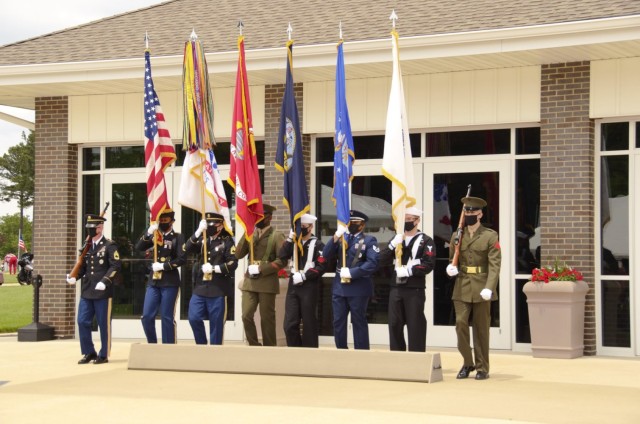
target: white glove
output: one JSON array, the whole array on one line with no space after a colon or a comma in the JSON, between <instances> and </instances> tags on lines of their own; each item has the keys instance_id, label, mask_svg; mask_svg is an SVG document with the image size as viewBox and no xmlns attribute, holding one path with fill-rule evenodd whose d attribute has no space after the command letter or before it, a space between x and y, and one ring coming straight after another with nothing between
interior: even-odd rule
<instances>
[{"instance_id":1,"label":"white glove","mask_svg":"<svg viewBox=\"0 0 640 424\"><path fill-rule=\"evenodd\" d=\"M152 223L147 230L147 233L148 235L152 235L158 228L158 224L156 223Z\"/></svg>"},{"instance_id":2,"label":"white glove","mask_svg":"<svg viewBox=\"0 0 640 424\"><path fill-rule=\"evenodd\" d=\"M406 266L403 266L395 268L397 278L408 278L409 276L409 272Z\"/></svg>"},{"instance_id":3,"label":"white glove","mask_svg":"<svg viewBox=\"0 0 640 424\"><path fill-rule=\"evenodd\" d=\"M459 272L456 266L454 266L451 264L449 264L446 269L447 276L448 275L452 277L458 275Z\"/></svg>"},{"instance_id":4,"label":"white glove","mask_svg":"<svg viewBox=\"0 0 640 424\"><path fill-rule=\"evenodd\" d=\"M340 271L340 277L342 278L346 278L351 279L351 275L348 267L342 267Z\"/></svg>"},{"instance_id":5,"label":"white glove","mask_svg":"<svg viewBox=\"0 0 640 424\"><path fill-rule=\"evenodd\" d=\"M334 235L334 237L339 238L347 231L347 227L343 225L338 225L338 227Z\"/></svg>"},{"instance_id":6,"label":"white glove","mask_svg":"<svg viewBox=\"0 0 640 424\"><path fill-rule=\"evenodd\" d=\"M66 280L68 284L73 285L77 282L76 278L68 276L70 275L68 273L67 276Z\"/></svg>"},{"instance_id":7,"label":"white glove","mask_svg":"<svg viewBox=\"0 0 640 424\"><path fill-rule=\"evenodd\" d=\"M490 289L486 288L480 292L480 296L485 300L490 300L492 295L492 291Z\"/></svg>"},{"instance_id":8,"label":"white glove","mask_svg":"<svg viewBox=\"0 0 640 424\"><path fill-rule=\"evenodd\" d=\"M155 272L159 272L164 270L164 268L163 263L156 262L152 264L152 270Z\"/></svg>"},{"instance_id":9,"label":"white glove","mask_svg":"<svg viewBox=\"0 0 640 424\"><path fill-rule=\"evenodd\" d=\"M249 264L248 269L249 274L254 276L260 274L259 265L250 265Z\"/></svg>"},{"instance_id":10,"label":"white glove","mask_svg":"<svg viewBox=\"0 0 640 424\"><path fill-rule=\"evenodd\" d=\"M197 229L194 234L196 237L197 238L201 236L206 230L208 226L208 225L207 221L203 219L204 220L201 220Z\"/></svg>"},{"instance_id":11,"label":"white glove","mask_svg":"<svg viewBox=\"0 0 640 424\"><path fill-rule=\"evenodd\" d=\"M302 282L304 281L304 274L301 273L301 272L297 272L292 275L293 283L294 285L298 285L303 283Z\"/></svg>"},{"instance_id":12,"label":"white glove","mask_svg":"<svg viewBox=\"0 0 640 424\"><path fill-rule=\"evenodd\" d=\"M403 239L403 235L401 234L396 234L389 244L392 249L395 249L398 244L402 243Z\"/></svg>"},{"instance_id":13,"label":"white glove","mask_svg":"<svg viewBox=\"0 0 640 424\"><path fill-rule=\"evenodd\" d=\"M215 273L221 274L222 273L220 265L215 265L213 269Z\"/></svg>"},{"instance_id":14,"label":"white glove","mask_svg":"<svg viewBox=\"0 0 640 424\"><path fill-rule=\"evenodd\" d=\"M102 291L104 291L106 289L106 285L102 282L98 282L96 285L95 290Z\"/></svg>"},{"instance_id":15,"label":"white glove","mask_svg":"<svg viewBox=\"0 0 640 424\"><path fill-rule=\"evenodd\" d=\"M288 240L290 241L294 241L293 240L295 236L295 231L291 230L290 231L288 236Z\"/></svg>"},{"instance_id":16,"label":"white glove","mask_svg":"<svg viewBox=\"0 0 640 424\"><path fill-rule=\"evenodd\" d=\"M203 273L205 274L209 274L213 273L213 266L209 263L204 263L201 268Z\"/></svg>"}]
</instances>

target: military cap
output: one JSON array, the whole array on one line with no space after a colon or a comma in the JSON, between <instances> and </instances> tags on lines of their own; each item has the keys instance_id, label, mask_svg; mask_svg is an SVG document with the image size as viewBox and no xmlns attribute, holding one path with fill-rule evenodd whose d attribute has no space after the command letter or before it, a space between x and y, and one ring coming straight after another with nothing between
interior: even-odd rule
<instances>
[{"instance_id":1,"label":"military cap","mask_svg":"<svg viewBox=\"0 0 640 424\"><path fill-rule=\"evenodd\" d=\"M263 206L264 214L273 214L273 213L276 209L275 207L265 203Z\"/></svg>"},{"instance_id":2,"label":"military cap","mask_svg":"<svg viewBox=\"0 0 640 424\"><path fill-rule=\"evenodd\" d=\"M205 214L205 219L208 223L208 225L213 225L220 222L224 221L224 217L221 214L213 212L208 212L206 213Z\"/></svg>"},{"instance_id":3,"label":"military cap","mask_svg":"<svg viewBox=\"0 0 640 424\"><path fill-rule=\"evenodd\" d=\"M175 220L175 213L172 209L168 208L161 213L160 218L165 218L167 217L171 219L171 220Z\"/></svg>"},{"instance_id":4,"label":"military cap","mask_svg":"<svg viewBox=\"0 0 640 424\"><path fill-rule=\"evenodd\" d=\"M418 217L422 216L423 212L423 211L415 207L410 207L405 209L405 214L411 215L414 216L418 216Z\"/></svg>"},{"instance_id":5,"label":"military cap","mask_svg":"<svg viewBox=\"0 0 640 424\"><path fill-rule=\"evenodd\" d=\"M359 211L355 210L351 210L350 213L350 220L353 221L362 221L367 222L369 218L368 217L367 215Z\"/></svg>"},{"instance_id":6,"label":"military cap","mask_svg":"<svg viewBox=\"0 0 640 424\"><path fill-rule=\"evenodd\" d=\"M317 219L318 218L313 215L309 214L304 214L301 218L301 223L304 224L314 224Z\"/></svg>"},{"instance_id":7,"label":"military cap","mask_svg":"<svg viewBox=\"0 0 640 424\"><path fill-rule=\"evenodd\" d=\"M487 205L486 201L480 198L476 197L465 197L461 199L461 201L464 206L464 210L471 211L480 210Z\"/></svg>"},{"instance_id":8,"label":"military cap","mask_svg":"<svg viewBox=\"0 0 640 424\"><path fill-rule=\"evenodd\" d=\"M85 217L86 224L85 225L86 228L93 228L98 226L106 221L106 218L96 214L87 214Z\"/></svg>"}]
</instances>

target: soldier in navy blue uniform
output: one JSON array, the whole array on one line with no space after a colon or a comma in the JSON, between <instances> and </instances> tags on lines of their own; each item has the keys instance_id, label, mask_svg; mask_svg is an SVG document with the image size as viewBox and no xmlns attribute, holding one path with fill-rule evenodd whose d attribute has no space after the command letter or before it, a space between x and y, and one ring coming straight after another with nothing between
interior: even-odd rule
<instances>
[{"instance_id":1,"label":"soldier in navy blue uniform","mask_svg":"<svg viewBox=\"0 0 640 424\"><path fill-rule=\"evenodd\" d=\"M111 345L111 319L113 284L121 268L121 262L116 243L103 237L104 218L98 215L88 214L86 218L86 226L90 239L86 243L92 243L84 257L83 264L79 271L78 276L81 280L81 296L78 308L78 315L77 319L81 350L84 357L77 362L84 365L92 361L96 364L107 363ZM92 339L92 326L94 317L96 318L100 332L101 348L97 354ZM76 278L67 276L67 282L72 285L76 283Z\"/></svg>"},{"instance_id":2,"label":"soldier in navy blue uniform","mask_svg":"<svg viewBox=\"0 0 640 424\"><path fill-rule=\"evenodd\" d=\"M349 233L345 237L347 243L346 262L342 261L342 244L339 240L345 233L347 228L340 224L332 239L327 242L322 254L329 265L328 270L336 264L336 273L332 287L332 300L334 336L336 347L340 349L347 349L347 317L350 312L353 329L355 349L369 349L370 345L366 313L369 300L373 293L373 283L372 276L377 267L379 250L376 238L362 233L368 218L362 211L350 210Z\"/></svg>"},{"instance_id":3,"label":"soldier in navy blue uniform","mask_svg":"<svg viewBox=\"0 0 640 424\"><path fill-rule=\"evenodd\" d=\"M321 277L326 269L326 262L322 254L324 244L313 235L313 227L318 217L308 214L301 216L301 240L303 247L303 252L298 257L298 270L290 274L288 289L285 303L284 330L288 347L318 347L318 339L319 333L317 311ZM294 248L294 237L295 233L291 231L280 251L278 256L285 261L293 258Z\"/></svg>"},{"instance_id":4,"label":"soldier in navy blue uniform","mask_svg":"<svg viewBox=\"0 0 640 424\"><path fill-rule=\"evenodd\" d=\"M196 344L208 344L203 320L208 318L210 330L209 338L210 344L221 345L223 341L224 325L226 320L227 298L234 291L232 276L238 265L238 261L235 255L235 244L233 239L224 227L224 216L218 213L208 212L196 231L186 242L186 253L200 252L197 270L194 275L194 286L192 296L189 303L188 318L193 331ZM203 236L207 240L206 244L207 261L203 260Z\"/></svg>"},{"instance_id":5,"label":"soldier in navy blue uniform","mask_svg":"<svg viewBox=\"0 0 640 424\"><path fill-rule=\"evenodd\" d=\"M427 235L419 231L418 226L423 212L413 206L405 210L404 235L398 233L390 242L387 248L382 249L380 256L381 265L394 264L394 275L390 282L390 287L388 311L388 321L390 340L390 350L395 351L407 351L407 346L404 336L404 327L407 327L409 351L425 352L427 323L424 312L425 300L426 276L435 268L435 247L433 239ZM401 263L397 264L396 251L399 245L402 250Z\"/></svg>"},{"instance_id":6,"label":"soldier in navy blue uniform","mask_svg":"<svg viewBox=\"0 0 640 424\"><path fill-rule=\"evenodd\" d=\"M167 209L160 215L159 224L152 223L145 234L139 239L135 248L140 251L149 251L152 255L154 233L159 229L160 235L157 248L157 262L153 262L148 277L141 321L148 343L157 343L155 323L156 314L161 313L162 343L176 343L176 330L175 313L177 298L181 282L178 268L186 262L184 237L179 233L173 231L172 227L174 220L174 211Z\"/></svg>"}]
</instances>

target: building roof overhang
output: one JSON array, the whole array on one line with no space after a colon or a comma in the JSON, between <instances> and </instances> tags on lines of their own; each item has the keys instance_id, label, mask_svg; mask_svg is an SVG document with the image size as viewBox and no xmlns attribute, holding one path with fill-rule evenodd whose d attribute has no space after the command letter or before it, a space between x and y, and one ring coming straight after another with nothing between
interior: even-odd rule
<instances>
[{"instance_id":1,"label":"building roof overhang","mask_svg":"<svg viewBox=\"0 0 640 424\"><path fill-rule=\"evenodd\" d=\"M512 28L408 37L400 37L400 56L403 76L485 69L516 67L582 61L591 61L640 56L640 14L631 16ZM141 91L144 59L133 59L8 66L0 66L0 105L33 109L35 97L128 93ZM387 38L344 43L347 79L385 77L391 75L391 39ZM333 81L335 77L336 45L332 44L298 45L294 46L294 76L296 82ZM286 60L285 47L267 49L247 50L246 60L250 84L255 85L278 84L284 83ZM152 57L154 81L157 91L181 89L183 57L177 56ZM207 53L208 67L213 87L234 87L237 65L237 51Z\"/></svg>"}]
</instances>

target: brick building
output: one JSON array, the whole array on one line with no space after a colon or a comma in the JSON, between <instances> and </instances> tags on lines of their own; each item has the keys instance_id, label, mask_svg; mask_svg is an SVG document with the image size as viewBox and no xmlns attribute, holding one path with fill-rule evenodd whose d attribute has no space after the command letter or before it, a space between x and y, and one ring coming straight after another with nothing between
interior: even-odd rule
<instances>
[{"instance_id":1,"label":"brick building","mask_svg":"<svg viewBox=\"0 0 640 424\"><path fill-rule=\"evenodd\" d=\"M357 151L352 203L371 210L370 230L382 244L390 240L390 186L380 171L391 70L390 11L395 6L419 205L425 212L422 229L438 241L438 266L427 282L428 346L455 346L445 244L460 209L458 200L471 182L474 194L488 199L487 224L500 232L503 258L498 301L493 305L492 348L527 352L530 348L526 302L521 290L533 267L561 260L582 271L590 287L586 309L585 354L640 356L640 293L631 282L640 278L634 259L640 249L640 224L635 211L640 185L640 3L620 0L514 1L350 1L347 9L335 0L295 2L175 0L32 39L0 47L0 104L33 109L36 113L36 185L34 254L43 280L40 320L55 327L57 337L75 337L76 291L63 281L73 264L82 236L82 214L99 211L110 200L106 233L118 242L125 261L124 280L114 299L114 337L142 337L139 319L143 293L144 259L130 248L147 224L142 118L143 34L149 31L154 80L172 135L180 152L182 117L181 73L183 44L194 27L207 53L215 106L214 130L220 145L215 152L226 179L237 54L235 21L243 19L255 133L258 143L266 202L279 206L275 222L282 231L288 226L280 199L282 182L273 164L285 70L287 21L293 25L295 82L303 130L312 212L319 216L317 233L326 239L335 227L335 212L331 203L335 56L339 21L344 31L348 101ZM369 313L372 343L387 344L385 276L381 269ZM177 227L189 235L199 218L176 203L182 156L166 173L170 202L177 211ZM184 267L178 337L192 338L185 313L190 294L190 269ZM243 338L237 294L231 301L225 337L235 341ZM323 337L331 337L330 300L326 283L320 310Z\"/></svg>"}]
</instances>

